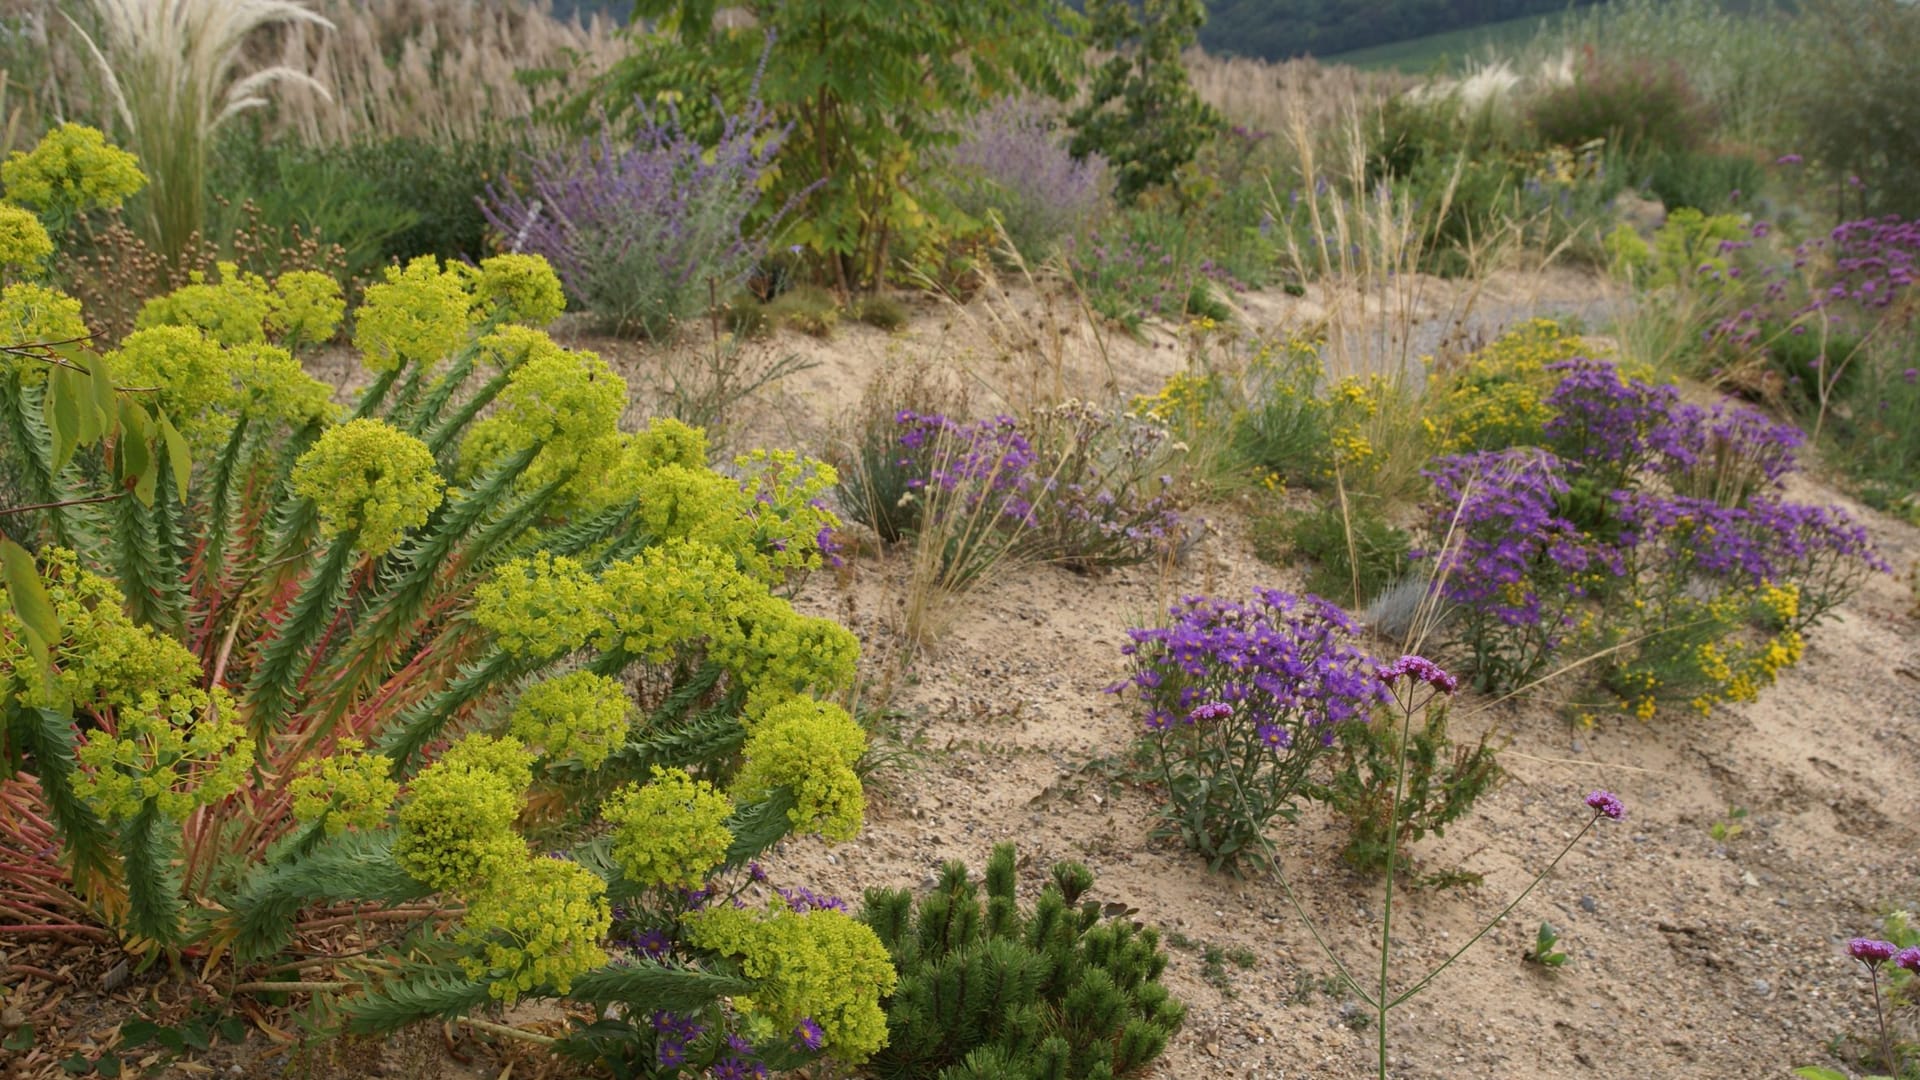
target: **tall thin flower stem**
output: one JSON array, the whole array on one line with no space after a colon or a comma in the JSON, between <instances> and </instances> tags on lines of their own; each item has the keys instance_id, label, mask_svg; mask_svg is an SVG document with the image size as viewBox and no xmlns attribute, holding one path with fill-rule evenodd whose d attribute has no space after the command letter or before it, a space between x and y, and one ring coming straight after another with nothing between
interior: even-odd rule
<instances>
[{"instance_id":1,"label":"tall thin flower stem","mask_svg":"<svg viewBox=\"0 0 1920 1080\"><path fill-rule=\"evenodd\" d=\"M1388 1063L1387 1034L1388 1015L1393 1003L1389 1002L1390 985L1391 929L1398 854L1397 843L1400 831L1400 812L1404 791L1407 745L1415 705L1412 699L1413 689L1409 686L1407 699L1402 702L1397 682L1392 689L1396 704L1401 707L1401 730L1396 755L1394 796L1388 810L1387 851L1386 875L1380 950L1379 990L1376 998L1378 1069L1379 1080L1386 1080Z\"/></svg>"},{"instance_id":2,"label":"tall thin flower stem","mask_svg":"<svg viewBox=\"0 0 1920 1080\"><path fill-rule=\"evenodd\" d=\"M1870 978L1873 989L1884 1063L1889 1076L1895 1075L1896 1068L1887 1020L1886 1010L1878 979L1878 966L1869 965Z\"/></svg>"}]
</instances>

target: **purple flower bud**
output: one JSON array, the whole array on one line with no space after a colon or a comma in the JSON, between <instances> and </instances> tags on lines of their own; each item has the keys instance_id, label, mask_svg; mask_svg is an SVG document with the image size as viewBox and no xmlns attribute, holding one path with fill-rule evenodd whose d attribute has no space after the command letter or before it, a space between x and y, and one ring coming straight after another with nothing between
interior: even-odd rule
<instances>
[{"instance_id":1,"label":"purple flower bud","mask_svg":"<svg viewBox=\"0 0 1920 1080\"><path fill-rule=\"evenodd\" d=\"M1602 790L1597 790L1590 793L1585 799L1586 805L1595 810L1597 815L1606 817L1613 820L1618 820L1624 817L1626 811L1623 802L1613 793Z\"/></svg>"},{"instance_id":2,"label":"purple flower bud","mask_svg":"<svg viewBox=\"0 0 1920 1080\"><path fill-rule=\"evenodd\" d=\"M1212 702L1195 707L1187 716L1188 723L1196 723L1219 719L1224 719L1232 715L1232 706L1224 702Z\"/></svg>"}]
</instances>

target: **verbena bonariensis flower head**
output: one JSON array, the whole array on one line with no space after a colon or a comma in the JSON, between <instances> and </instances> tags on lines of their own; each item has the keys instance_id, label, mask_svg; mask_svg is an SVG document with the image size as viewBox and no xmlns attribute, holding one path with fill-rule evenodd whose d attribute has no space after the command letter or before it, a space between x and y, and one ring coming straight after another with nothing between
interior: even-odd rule
<instances>
[{"instance_id":1,"label":"verbena bonariensis flower head","mask_svg":"<svg viewBox=\"0 0 1920 1080\"><path fill-rule=\"evenodd\" d=\"M1423 682L1444 694L1452 694L1458 689L1458 679L1428 659L1415 655L1406 655L1380 669L1379 675L1382 681L1390 684L1401 678L1410 678L1416 682Z\"/></svg>"},{"instance_id":2,"label":"verbena bonariensis flower head","mask_svg":"<svg viewBox=\"0 0 1920 1080\"><path fill-rule=\"evenodd\" d=\"M1880 965L1895 958L1899 951L1897 946L1889 941L1860 937L1849 940L1847 948L1850 956L1872 968L1876 968Z\"/></svg>"},{"instance_id":3,"label":"verbena bonariensis flower head","mask_svg":"<svg viewBox=\"0 0 1920 1080\"><path fill-rule=\"evenodd\" d=\"M1585 800L1586 804L1595 811L1597 816L1604 816L1611 820L1619 820L1625 816L1626 810L1623 802L1613 793L1603 790L1597 790L1590 793Z\"/></svg>"},{"instance_id":4,"label":"verbena bonariensis flower head","mask_svg":"<svg viewBox=\"0 0 1920 1080\"><path fill-rule=\"evenodd\" d=\"M1359 716L1389 699L1372 662L1350 643L1359 631L1344 611L1323 599L1262 589L1248 603L1194 596L1173 607L1169 627L1132 629L1123 651L1134 658L1135 673L1129 680L1108 688L1115 693L1133 686L1146 709L1149 730L1164 730L1175 716L1191 722L1231 722L1250 733L1268 728L1263 744L1277 751L1325 742L1338 722Z\"/></svg>"},{"instance_id":5,"label":"verbena bonariensis flower head","mask_svg":"<svg viewBox=\"0 0 1920 1080\"><path fill-rule=\"evenodd\" d=\"M1895 965L1915 975L1920 975L1920 946L1912 946L1900 951L1893 959Z\"/></svg>"}]
</instances>

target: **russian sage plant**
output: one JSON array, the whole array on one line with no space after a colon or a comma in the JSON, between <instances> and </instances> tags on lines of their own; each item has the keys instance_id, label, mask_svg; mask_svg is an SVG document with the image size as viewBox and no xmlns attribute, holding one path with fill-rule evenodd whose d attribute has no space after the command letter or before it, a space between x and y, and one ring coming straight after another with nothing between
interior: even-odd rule
<instances>
[{"instance_id":1,"label":"russian sage plant","mask_svg":"<svg viewBox=\"0 0 1920 1080\"><path fill-rule=\"evenodd\" d=\"M1055 134L1053 115L1027 99L1007 98L969 120L960 132L960 141L944 151L945 187L949 198L965 213L984 220L990 215L997 219L1015 249L1030 262L1045 259L1060 242L1091 221L1101 209L1107 184L1105 162L1096 154L1075 160Z\"/></svg>"},{"instance_id":2,"label":"russian sage plant","mask_svg":"<svg viewBox=\"0 0 1920 1080\"><path fill-rule=\"evenodd\" d=\"M671 113L648 115L627 143L604 132L569 150L528 159L526 190L505 183L490 187L482 210L510 249L546 256L569 290L608 331L659 338L706 310L712 295L731 295L753 270L787 208L781 206L754 226L748 225L767 175L786 135L755 101L723 119L713 146L702 145Z\"/></svg>"}]
</instances>

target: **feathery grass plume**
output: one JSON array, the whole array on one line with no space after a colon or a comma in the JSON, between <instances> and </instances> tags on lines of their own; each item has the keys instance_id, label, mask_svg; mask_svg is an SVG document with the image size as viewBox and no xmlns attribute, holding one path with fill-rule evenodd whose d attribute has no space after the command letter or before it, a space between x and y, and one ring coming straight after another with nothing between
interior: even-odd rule
<instances>
[{"instance_id":1,"label":"feathery grass plume","mask_svg":"<svg viewBox=\"0 0 1920 1080\"><path fill-rule=\"evenodd\" d=\"M146 223L149 236L169 262L177 262L203 224L206 208L205 182L210 145L217 130L236 114L267 104L266 91L279 84L304 85L324 96L326 91L309 74L282 64L243 73L246 41L255 31L288 22L331 28L332 24L297 0L90 0L99 21L99 41L75 24L97 63L116 113L126 129L126 141L151 177Z\"/></svg>"},{"instance_id":2,"label":"feathery grass plume","mask_svg":"<svg viewBox=\"0 0 1920 1080\"><path fill-rule=\"evenodd\" d=\"M351 0L317 0L316 9L336 27L332 33L315 33L307 23L289 26L280 43L279 63L311 74L331 92L331 98L305 85L287 88L269 126L310 145L342 146L362 141L414 139L440 144L492 142L511 130L546 148L538 129L528 123L545 105L573 97L627 51L616 25L598 15L586 22L555 17L547 3L475 3L471 0L413 0L407 3L368 4ZM529 70L543 74L537 82L518 77Z\"/></svg>"}]
</instances>

